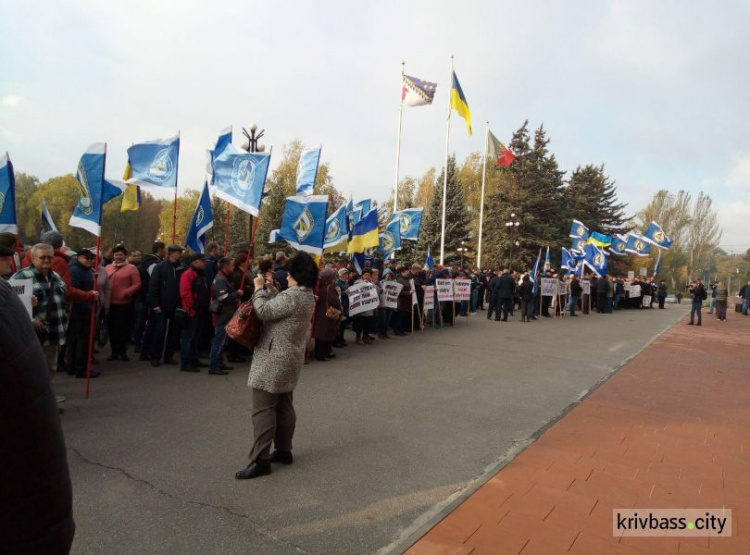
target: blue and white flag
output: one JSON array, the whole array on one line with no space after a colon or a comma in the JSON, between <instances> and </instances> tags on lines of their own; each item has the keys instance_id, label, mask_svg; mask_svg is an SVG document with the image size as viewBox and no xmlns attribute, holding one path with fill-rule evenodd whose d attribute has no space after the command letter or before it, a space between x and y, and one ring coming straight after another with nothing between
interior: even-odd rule
<instances>
[{"instance_id":1,"label":"blue and white flag","mask_svg":"<svg viewBox=\"0 0 750 555\"><path fill-rule=\"evenodd\" d=\"M430 251L430 250L429 246L428 249L425 261L425 265L431 272L434 266L434 261Z\"/></svg>"},{"instance_id":2,"label":"blue and white flag","mask_svg":"<svg viewBox=\"0 0 750 555\"><path fill-rule=\"evenodd\" d=\"M106 143L96 143L89 146L79 162L76 175L79 188L80 198L69 221L69 225L86 230L98 237L100 237L104 187L105 183L104 176L106 149Z\"/></svg>"},{"instance_id":3,"label":"blue and white flag","mask_svg":"<svg viewBox=\"0 0 750 555\"><path fill-rule=\"evenodd\" d=\"M384 259L388 259L397 250L401 248L401 242L400 221L397 219L393 219L386 226L383 232L379 235L380 249L383 254Z\"/></svg>"},{"instance_id":4,"label":"blue and white flag","mask_svg":"<svg viewBox=\"0 0 750 555\"><path fill-rule=\"evenodd\" d=\"M354 204L354 210L360 210L362 215L369 213L373 206L373 200L370 198L364 199Z\"/></svg>"},{"instance_id":5,"label":"blue and white flag","mask_svg":"<svg viewBox=\"0 0 750 555\"><path fill-rule=\"evenodd\" d=\"M210 195L209 191L208 182L206 181L200 196L185 239L185 245L195 252L205 253L206 234L208 230L212 228L214 224L213 220Z\"/></svg>"},{"instance_id":6,"label":"blue and white flag","mask_svg":"<svg viewBox=\"0 0 750 555\"><path fill-rule=\"evenodd\" d=\"M369 268L374 268L374 257L368 256L364 253L354 253L351 255L351 259L355 267L356 272L361 275L363 271L367 266L367 262L369 262Z\"/></svg>"},{"instance_id":7,"label":"blue and white flag","mask_svg":"<svg viewBox=\"0 0 750 555\"><path fill-rule=\"evenodd\" d=\"M160 189L177 187L178 165L180 139L179 135L165 139L159 139L136 144L127 149L131 170L131 177L125 183L134 184L146 188L155 188Z\"/></svg>"},{"instance_id":8,"label":"blue and white flag","mask_svg":"<svg viewBox=\"0 0 750 555\"><path fill-rule=\"evenodd\" d=\"M312 195L308 196L301 196L287 197L278 238L285 240L289 245L298 250L317 255L322 255L324 241L328 200L328 195Z\"/></svg>"},{"instance_id":9,"label":"blue and white flag","mask_svg":"<svg viewBox=\"0 0 750 555\"><path fill-rule=\"evenodd\" d=\"M538 276L540 261L541 263L541 248L538 255L538 256L532 270L530 278L533 283L533 295L536 296L539 290L539 285L537 277Z\"/></svg>"},{"instance_id":10,"label":"blue and white flag","mask_svg":"<svg viewBox=\"0 0 750 555\"><path fill-rule=\"evenodd\" d=\"M661 261L662 251L660 248L658 251L658 255L657 260L655 264L653 275L656 276L658 275L660 268Z\"/></svg>"},{"instance_id":11,"label":"blue and white flag","mask_svg":"<svg viewBox=\"0 0 750 555\"><path fill-rule=\"evenodd\" d=\"M243 210L254 216L258 216L260 206L263 196L270 160L271 153L248 153L229 143L214 161L214 183L216 190L216 196Z\"/></svg>"},{"instance_id":12,"label":"blue and white flag","mask_svg":"<svg viewBox=\"0 0 750 555\"><path fill-rule=\"evenodd\" d=\"M423 212L423 208L409 208L394 213L392 219L398 218L400 225L401 240L418 241L422 220Z\"/></svg>"},{"instance_id":13,"label":"blue and white flag","mask_svg":"<svg viewBox=\"0 0 750 555\"><path fill-rule=\"evenodd\" d=\"M16 211L15 186L14 169L7 153L0 157L0 232L18 234L18 229Z\"/></svg>"},{"instance_id":14,"label":"blue and white flag","mask_svg":"<svg viewBox=\"0 0 750 555\"><path fill-rule=\"evenodd\" d=\"M587 227L581 222L577 220L573 220L573 221L569 235L572 238L582 238L585 242L588 238L589 231Z\"/></svg>"},{"instance_id":15,"label":"blue and white flag","mask_svg":"<svg viewBox=\"0 0 750 555\"><path fill-rule=\"evenodd\" d=\"M272 229L269 235L268 242L270 244L279 241L279 234L280 230L278 229L274 229L273 231Z\"/></svg>"},{"instance_id":16,"label":"blue and white flag","mask_svg":"<svg viewBox=\"0 0 750 555\"><path fill-rule=\"evenodd\" d=\"M583 263L588 267L599 277L605 276L607 272L608 258L602 250L594 244L592 243L586 245L584 253Z\"/></svg>"},{"instance_id":17,"label":"blue and white flag","mask_svg":"<svg viewBox=\"0 0 750 555\"><path fill-rule=\"evenodd\" d=\"M655 222L652 221L643 236L643 240L647 241L657 247L667 249L671 247L672 241L664 232L661 226Z\"/></svg>"},{"instance_id":18,"label":"blue and white flag","mask_svg":"<svg viewBox=\"0 0 750 555\"><path fill-rule=\"evenodd\" d=\"M327 218L326 223L324 239L324 248L326 252L330 252L338 250L346 250L346 246L348 242L348 235L349 229L346 205L343 205L332 214Z\"/></svg>"},{"instance_id":19,"label":"blue and white flag","mask_svg":"<svg viewBox=\"0 0 750 555\"><path fill-rule=\"evenodd\" d=\"M221 131L217 139L214 143L211 148L207 150L207 165L206 170L208 179L210 184L214 185L214 172L213 167L215 158L226 148L226 146L232 143L232 126L229 126Z\"/></svg>"},{"instance_id":20,"label":"blue and white flag","mask_svg":"<svg viewBox=\"0 0 750 555\"><path fill-rule=\"evenodd\" d=\"M649 255L651 245L647 242L641 237L632 233L628 233L625 251L640 256L644 257Z\"/></svg>"},{"instance_id":21,"label":"blue and white flag","mask_svg":"<svg viewBox=\"0 0 750 555\"><path fill-rule=\"evenodd\" d=\"M305 196L312 195L315 185L321 156L322 146L318 146L307 149L301 153L297 169L296 184L296 195L301 196Z\"/></svg>"},{"instance_id":22,"label":"blue and white flag","mask_svg":"<svg viewBox=\"0 0 750 555\"><path fill-rule=\"evenodd\" d=\"M53 231L58 232L58 229L55 224L44 199L43 198L41 209L41 220L42 234L46 232Z\"/></svg>"},{"instance_id":23,"label":"blue and white flag","mask_svg":"<svg viewBox=\"0 0 750 555\"><path fill-rule=\"evenodd\" d=\"M351 197L350 198L346 206L347 216L348 217L349 233L353 229L354 225L360 221L363 215L362 209L355 206Z\"/></svg>"},{"instance_id":24,"label":"blue and white flag","mask_svg":"<svg viewBox=\"0 0 750 555\"><path fill-rule=\"evenodd\" d=\"M583 254L585 249L586 243L587 238L580 237L578 238L572 238L571 243L571 252L575 254Z\"/></svg>"},{"instance_id":25,"label":"blue and white flag","mask_svg":"<svg viewBox=\"0 0 750 555\"><path fill-rule=\"evenodd\" d=\"M618 255L626 255L627 240L625 237L618 235L612 235L612 242L609 248L609 252Z\"/></svg>"},{"instance_id":26,"label":"blue and white flag","mask_svg":"<svg viewBox=\"0 0 750 555\"><path fill-rule=\"evenodd\" d=\"M551 269L550 250L548 245L545 256L544 268L544 272Z\"/></svg>"},{"instance_id":27,"label":"blue and white flag","mask_svg":"<svg viewBox=\"0 0 750 555\"><path fill-rule=\"evenodd\" d=\"M569 250L563 247L561 253L561 264L560 269L570 269L571 264L576 265L575 258L571 254Z\"/></svg>"}]
</instances>

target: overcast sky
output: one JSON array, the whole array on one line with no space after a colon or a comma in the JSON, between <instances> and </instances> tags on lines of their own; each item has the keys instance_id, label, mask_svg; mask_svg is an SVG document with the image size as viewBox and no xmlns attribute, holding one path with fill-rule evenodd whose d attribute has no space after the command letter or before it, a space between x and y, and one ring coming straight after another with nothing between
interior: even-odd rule
<instances>
[{"instance_id":1,"label":"overcast sky","mask_svg":"<svg viewBox=\"0 0 750 555\"><path fill-rule=\"evenodd\" d=\"M0 151L9 151L17 169L44 179L73 171L83 150L92 142L109 142L108 175L120 176L130 143L181 133L180 188L202 186L206 149L222 128L233 123L238 144L240 126L255 121L266 130L266 143L278 149L293 139L323 146L323 160L330 163L335 184L347 195L385 200L393 189L401 61L406 61L407 74L439 83L433 106L405 108L402 141L401 176L421 176L429 167L443 165L450 54L471 109L475 134L469 138L462 121L454 116L450 147L460 159L483 146L485 120L504 142L528 118L533 128L544 122L561 167L569 172L579 164L605 163L631 213L644 206L657 189L707 191L717 202L724 231L723 245L730 250L750 249L750 181L749 102L750 2L644 1L488 1L484 2L400 1L180 1L4 0L0 29Z\"/></svg>"}]
</instances>

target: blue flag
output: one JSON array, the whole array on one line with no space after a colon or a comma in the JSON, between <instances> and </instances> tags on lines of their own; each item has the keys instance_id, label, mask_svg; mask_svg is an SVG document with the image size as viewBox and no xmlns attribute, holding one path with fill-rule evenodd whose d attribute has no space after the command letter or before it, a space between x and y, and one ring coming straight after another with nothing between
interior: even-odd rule
<instances>
[{"instance_id":1,"label":"blue flag","mask_svg":"<svg viewBox=\"0 0 750 555\"><path fill-rule=\"evenodd\" d=\"M328 252L338 249L344 250L348 241L348 231L349 229L346 205L342 205L339 209L334 212L326 221L326 225L324 239L324 249Z\"/></svg>"},{"instance_id":2,"label":"blue flag","mask_svg":"<svg viewBox=\"0 0 750 555\"><path fill-rule=\"evenodd\" d=\"M300 156L297 170L296 185L296 195L301 196L312 195L316 180L321 156L322 146L319 145L303 151Z\"/></svg>"},{"instance_id":3,"label":"blue flag","mask_svg":"<svg viewBox=\"0 0 750 555\"><path fill-rule=\"evenodd\" d=\"M0 232L18 234L18 230L16 212L15 185L14 170L7 152L4 156L0 156Z\"/></svg>"},{"instance_id":4,"label":"blue flag","mask_svg":"<svg viewBox=\"0 0 750 555\"><path fill-rule=\"evenodd\" d=\"M270 153L249 153L241 150L229 143L214 161L214 182L216 189L216 196L243 210L254 216L258 215L270 162Z\"/></svg>"},{"instance_id":5,"label":"blue flag","mask_svg":"<svg viewBox=\"0 0 750 555\"><path fill-rule=\"evenodd\" d=\"M627 237L627 241L625 251L640 256L644 257L649 255L650 249L650 243L646 242L643 238L633 233L629 233Z\"/></svg>"},{"instance_id":6,"label":"blue flag","mask_svg":"<svg viewBox=\"0 0 750 555\"><path fill-rule=\"evenodd\" d=\"M577 254L583 254L586 244L587 237L586 239L582 238L573 238L571 244L571 249L572 253Z\"/></svg>"},{"instance_id":7,"label":"blue flag","mask_svg":"<svg viewBox=\"0 0 750 555\"><path fill-rule=\"evenodd\" d=\"M588 238L589 229L581 222L577 220L573 220L573 221L569 235L572 238L583 238L585 242Z\"/></svg>"},{"instance_id":8,"label":"blue flag","mask_svg":"<svg viewBox=\"0 0 750 555\"><path fill-rule=\"evenodd\" d=\"M395 251L401 248L401 242L400 221L397 219L393 219L386 226L383 232L379 235L380 249L385 259L392 255Z\"/></svg>"},{"instance_id":9,"label":"blue flag","mask_svg":"<svg viewBox=\"0 0 750 555\"><path fill-rule=\"evenodd\" d=\"M130 147L127 151L131 169L131 177L125 182L147 188L177 188L178 163L180 143L179 135L166 139L159 139L136 144Z\"/></svg>"},{"instance_id":10,"label":"blue flag","mask_svg":"<svg viewBox=\"0 0 750 555\"><path fill-rule=\"evenodd\" d=\"M626 255L627 240L623 237L615 234L612 238L612 243L609 247L609 251L614 254L619 255Z\"/></svg>"},{"instance_id":11,"label":"blue flag","mask_svg":"<svg viewBox=\"0 0 750 555\"><path fill-rule=\"evenodd\" d=\"M541 248L540 250L537 259L533 267L530 278L533 283L533 295L536 296L539 290L539 285L537 277L541 260Z\"/></svg>"},{"instance_id":12,"label":"blue flag","mask_svg":"<svg viewBox=\"0 0 750 555\"><path fill-rule=\"evenodd\" d=\"M662 252L659 248L657 260L655 264L653 275L657 276L659 272L661 262L661 258Z\"/></svg>"},{"instance_id":13,"label":"blue flag","mask_svg":"<svg viewBox=\"0 0 750 555\"><path fill-rule=\"evenodd\" d=\"M612 242L612 238L604 234L595 231L590 233L588 238L586 242L588 244L593 244L601 248L609 246Z\"/></svg>"},{"instance_id":14,"label":"blue flag","mask_svg":"<svg viewBox=\"0 0 750 555\"><path fill-rule=\"evenodd\" d=\"M301 196L287 197L278 237L284 240L291 246L298 250L317 255L322 254L324 242L328 195L311 195L309 196Z\"/></svg>"},{"instance_id":15,"label":"blue flag","mask_svg":"<svg viewBox=\"0 0 750 555\"><path fill-rule=\"evenodd\" d=\"M394 213L392 219L398 218L400 225L401 240L417 241L419 236L423 213L423 208L409 208Z\"/></svg>"},{"instance_id":16,"label":"blue flag","mask_svg":"<svg viewBox=\"0 0 750 555\"><path fill-rule=\"evenodd\" d=\"M221 131L217 139L210 149L207 150L207 168L206 166L207 178L212 186L214 183L214 170L213 168L216 157L222 153L226 146L232 143L232 126L229 126Z\"/></svg>"},{"instance_id":17,"label":"blue flag","mask_svg":"<svg viewBox=\"0 0 750 555\"><path fill-rule=\"evenodd\" d=\"M354 204L354 210L360 210L362 216L363 215L367 214L372 210L373 204L372 199L364 199Z\"/></svg>"},{"instance_id":18,"label":"blue flag","mask_svg":"<svg viewBox=\"0 0 750 555\"><path fill-rule=\"evenodd\" d=\"M575 266L575 260L568 249L565 249L563 246L561 253L561 264L560 269L569 269L572 262Z\"/></svg>"},{"instance_id":19,"label":"blue flag","mask_svg":"<svg viewBox=\"0 0 750 555\"><path fill-rule=\"evenodd\" d=\"M214 223L213 220L210 195L207 180L200 196L185 239L185 245L195 252L205 253L205 236L208 230L212 228Z\"/></svg>"},{"instance_id":20,"label":"blue flag","mask_svg":"<svg viewBox=\"0 0 750 555\"><path fill-rule=\"evenodd\" d=\"M551 268L550 251L549 247L548 245L545 256L544 268L545 272Z\"/></svg>"},{"instance_id":21,"label":"blue flag","mask_svg":"<svg viewBox=\"0 0 750 555\"><path fill-rule=\"evenodd\" d=\"M434 266L434 261L430 251L430 248L428 246L428 250L425 261L425 265L431 272Z\"/></svg>"},{"instance_id":22,"label":"blue flag","mask_svg":"<svg viewBox=\"0 0 750 555\"><path fill-rule=\"evenodd\" d=\"M79 162L76 175L79 188L80 198L69 221L69 225L87 230L95 236L100 237L104 187L105 183L104 176L106 149L106 143L96 143L89 146Z\"/></svg>"},{"instance_id":23,"label":"blue flag","mask_svg":"<svg viewBox=\"0 0 750 555\"><path fill-rule=\"evenodd\" d=\"M594 244L590 243L585 246L583 263L593 271L597 276L601 277L607 274L608 259L604 252Z\"/></svg>"},{"instance_id":24,"label":"blue flag","mask_svg":"<svg viewBox=\"0 0 750 555\"><path fill-rule=\"evenodd\" d=\"M42 199L41 214L42 233L53 231L58 231L58 230L49 211L45 201Z\"/></svg>"},{"instance_id":25,"label":"blue flag","mask_svg":"<svg viewBox=\"0 0 750 555\"><path fill-rule=\"evenodd\" d=\"M667 249L671 247L672 241L664 232L661 226L655 222L652 221L643 236L643 240L647 241L657 247Z\"/></svg>"}]
</instances>

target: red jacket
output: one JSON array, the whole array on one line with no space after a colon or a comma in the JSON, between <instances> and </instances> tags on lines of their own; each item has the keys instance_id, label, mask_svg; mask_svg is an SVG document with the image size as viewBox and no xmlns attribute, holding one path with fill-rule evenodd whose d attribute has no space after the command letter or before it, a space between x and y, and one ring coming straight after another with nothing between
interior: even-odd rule
<instances>
[{"instance_id":1,"label":"red jacket","mask_svg":"<svg viewBox=\"0 0 750 555\"><path fill-rule=\"evenodd\" d=\"M59 274L66 286L66 297L69 302L88 302L94 299L94 291L84 291L74 287L71 284L71 273L69 265L69 257L58 249L55 249L52 264L52 270ZM29 250L26 255L22 263L23 269L32 265L31 250Z\"/></svg>"},{"instance_id":2,"label":"red jacket","mask_svg":"<svg viewBox=\"0 0 750 555\"><path fill-rule=\"evenodd\" d=\"M210 301L210 294L203 273L198 273L191 266L181 274L179 287L182 307L188 314L191 318L199 312L206 312Z\"/></svg>"}]
</instances>

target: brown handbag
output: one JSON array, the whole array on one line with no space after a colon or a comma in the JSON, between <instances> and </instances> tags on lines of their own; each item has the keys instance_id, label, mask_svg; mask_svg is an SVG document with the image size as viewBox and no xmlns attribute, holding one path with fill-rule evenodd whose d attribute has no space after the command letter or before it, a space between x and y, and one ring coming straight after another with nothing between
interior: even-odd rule
<instances>
[{"instance_id":1,"label":"brown handbag","mask_svg":"<svg viewBox=\"0 0 750 555\"><path fill-rule=\"evenodd\" d=\"M262 320L260 320L253 310L252 301L247 301L239 307L225 328L228 337L240 344L246 347L252 347L256 346L260 338L262 327Z\"/></svg>"},{"instance_id":2,"label":"brown handbag","mask_svg":"<svg viewBox=\"0 0 750 555\"><path fill-rule=\"evenodd\" d=\"M326 310L325 315L327 318L337 322L339 322L341 318L342 312L341 310L334 307L330 306L329 302L330 294L330 288L326 292L327 307Z\"/></svg>"}]
</instances>

